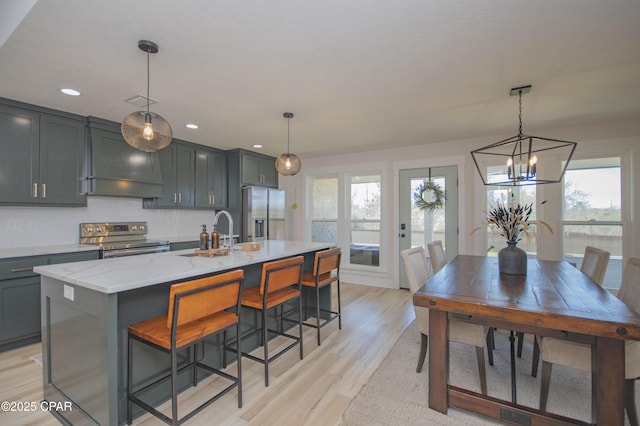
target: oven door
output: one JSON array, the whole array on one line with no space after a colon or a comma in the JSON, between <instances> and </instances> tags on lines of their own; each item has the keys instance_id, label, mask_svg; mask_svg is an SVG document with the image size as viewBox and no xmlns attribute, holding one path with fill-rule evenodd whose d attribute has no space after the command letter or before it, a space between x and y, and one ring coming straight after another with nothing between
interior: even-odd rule
<instances>
[{"instance_id":1,"label":"oven door","mask_svg":"<svg viewBox=\"0 0 640 426\"><path fill-rule=\"evenodd\" d=\"M135 247L129 248L106 250L102 250L102 259L121 257L131 256L154 253L166 252L170 250L170 245L159 245L157 246Z\"/></svg>"}]
</instances>

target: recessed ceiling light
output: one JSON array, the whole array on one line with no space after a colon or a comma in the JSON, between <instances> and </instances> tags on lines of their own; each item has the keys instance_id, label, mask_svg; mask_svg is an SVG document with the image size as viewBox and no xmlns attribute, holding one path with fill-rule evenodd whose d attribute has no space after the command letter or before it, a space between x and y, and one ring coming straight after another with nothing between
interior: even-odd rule
<instances>
[{"instance_id":1,"label":"recessed ceiling light","mask_svg":"<svg viewBox=\"0 0 640 426\"><path fill-rule=\"evenodd\" d=\"M189 123L190 124L186 124L186 127L190 129L197 129L199 126L197 124Z\"/></svg>"},{"instance_id":2,"label":"recessed ceiling light","mask_svg":"<svg viewBox=\"0 0 640 426\"><path fill-rule=\"evenodd\" d=\"M264 147L260 144L255 144L254 143L253 148L261 148Z\"/></svg>"},{"instance_id":3,"label":"recessed ceiling light","mask_svg":"<svg viewBox=\"0 0 640 426\"><path fill-rule=\"evenodd\" d=\"M78 91L74 89L68 88L63 88L59 90L64 94L72 96L79 96L81 93Z\"/></svg>"}]
</instances>

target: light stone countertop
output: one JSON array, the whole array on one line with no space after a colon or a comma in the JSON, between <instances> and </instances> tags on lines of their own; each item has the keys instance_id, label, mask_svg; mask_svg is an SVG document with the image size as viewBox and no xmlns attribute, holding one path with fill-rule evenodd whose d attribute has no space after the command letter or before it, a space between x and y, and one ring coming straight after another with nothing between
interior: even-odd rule
<instances>
[{"instance_id":1,"label":"light stone countertop","mask_svg":"<svg viewBox=\"0 0 640 426\"><path fill-rule=\"evenodd\" d=\"M35 267L34 271L44 276L107 294L136 289L156 284L224 271L282 258L333 247L330 243L315 243L299 241L269 240L261 242L261 249L256 251L243 251L237 246L232 254L212 257L204 256L186 256L194 253L193 249L133 256Z\"/></svg>"},{"instance_id":2,"label":"light stone countertop","mask_svg":"<svg viewBox=\"0 0 640 426\"><path fill-rule=\"evenodd\" d=\"M91 245L87 245L76 243L72 244L48 245L32 247L24 247L0 249L0 259L45 255L80 252L85 251L98 251L99 247Z\"/></svg>"}]
</instances>

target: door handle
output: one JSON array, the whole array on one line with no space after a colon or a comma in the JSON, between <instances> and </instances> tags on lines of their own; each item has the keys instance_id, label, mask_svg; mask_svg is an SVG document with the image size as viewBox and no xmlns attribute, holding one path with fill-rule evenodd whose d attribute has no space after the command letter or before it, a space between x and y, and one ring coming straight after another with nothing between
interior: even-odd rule
<instances>
[{"instance_id":1,"label":"door handle","mask_svg":"<svg viewBox=\"0 0 640 426\"><path fill-rule=\"evenodd\" d=\"M400 237L404 238L406 236L405 233L403 233L399 234Z\"/></svg>"}]
</instances>

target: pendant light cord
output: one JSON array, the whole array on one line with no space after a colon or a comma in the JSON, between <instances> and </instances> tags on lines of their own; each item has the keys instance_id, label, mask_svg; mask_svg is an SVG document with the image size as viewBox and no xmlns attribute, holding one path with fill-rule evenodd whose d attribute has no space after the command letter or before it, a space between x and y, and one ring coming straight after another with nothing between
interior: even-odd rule
<instances>
[{"instance_id":1,"label":"pendant light cord","mask_svg":"<svg viewBox=\"0 0 640 426\"><path fill-rule=\"evenodd\" d=\"M519 93L519 134L520 138L523 134L522 127L522 90L520 90Z\"/></svg>"},{"instance_id":2,"label":"pendant light cord","mask_svg":"<svg viewBox=\"0 0 640 426\"><path fill-rule=\"evenodd\" d=\"M147 50L147 114L149 114L150 100L149 101L150 91L150 60L149 58L150 54Z\"/></svg>"},{"instance_id":3,"label":"pendant light cord","mask_svg":"<svg viewBox=\"0 0 640 426\"><path fill-rule=\"evenodd\" d=\"M287 117L287 130L288 128L287 137L287 155L291 154L290 153L290 117Z\"/></svg>"}]
</instances>

